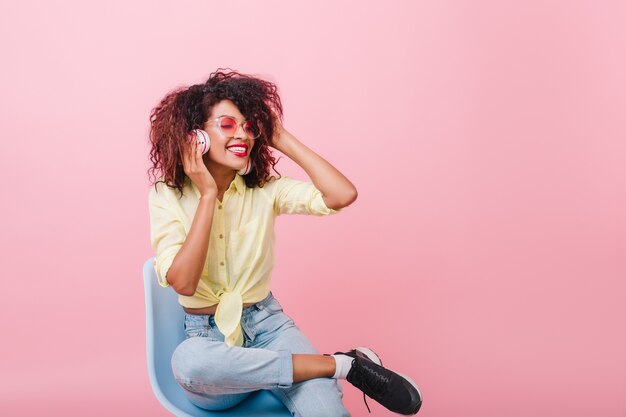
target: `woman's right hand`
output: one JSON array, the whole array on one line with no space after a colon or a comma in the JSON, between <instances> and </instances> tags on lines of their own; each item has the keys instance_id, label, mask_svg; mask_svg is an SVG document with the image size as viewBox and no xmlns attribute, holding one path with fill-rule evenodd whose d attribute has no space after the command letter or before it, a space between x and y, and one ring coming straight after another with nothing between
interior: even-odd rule
<instances>
[{"instance_id":1,"label":"woman's right hand","mask_svg":"<svg viewBox=\"0 0 626 417\"><path fill-rule=\"evenodd\" d=\"M215 181L203 161L201 148L193 137L190 141L190 146L185 147L183 150L183 165L185 174L189 177L196 186L202 196L212 193L217 193L217 186Z\"/></svg>"}]
</instances>

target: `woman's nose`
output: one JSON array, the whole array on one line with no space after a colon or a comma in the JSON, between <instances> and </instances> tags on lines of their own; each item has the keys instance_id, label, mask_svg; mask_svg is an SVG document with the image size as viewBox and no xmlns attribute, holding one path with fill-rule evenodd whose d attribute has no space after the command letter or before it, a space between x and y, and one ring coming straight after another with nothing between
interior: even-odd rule
<instances>
[{"instance_id":1,"label":"woman's nose","mask_svg":"<svg viewBox=\"0 0 626 417\"><path fill-rule=\"evenodd\" d=\"M237 124L237 128L235 133L235 137L238 138L245 138L247 137L247 133L245 131L243 127L243 124Z\"/></svg>"}]
</instances>

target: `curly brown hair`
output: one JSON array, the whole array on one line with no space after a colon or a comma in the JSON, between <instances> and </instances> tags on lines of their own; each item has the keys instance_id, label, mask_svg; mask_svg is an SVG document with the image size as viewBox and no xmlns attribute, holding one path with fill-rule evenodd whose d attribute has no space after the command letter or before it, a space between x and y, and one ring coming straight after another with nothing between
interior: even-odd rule
<instances>
[{"instance_id":1,"label":"curly brown hair","mask_svg":"<svg viewBox=\"0 0 626 417\"><path fill-rule=\"evenodd\" d=\"M269 147L277 118L282 120L283 112L282 105L276 85L270 82L232 70L221 68L211 74L205 83L177 89L167 94L150 113L150 140L151 144L150 159L152 166L147 170L153 185L163 181L169 187L178 189L182 197L186 176L183 168L182 157L184 148L192 145L186 139L192 129L201 129L208 118L214 105L225 99L231 100L238 108L244 117L259 124L261 128L261 136L256 139L250 155L252 166L250 173L244 176L246 186L252 188L257 186L261 187L270 180L270 167L276 172L275 166L277 162ZM156 182L158 172L163 178Z\"/></svg>"}]
</instances>

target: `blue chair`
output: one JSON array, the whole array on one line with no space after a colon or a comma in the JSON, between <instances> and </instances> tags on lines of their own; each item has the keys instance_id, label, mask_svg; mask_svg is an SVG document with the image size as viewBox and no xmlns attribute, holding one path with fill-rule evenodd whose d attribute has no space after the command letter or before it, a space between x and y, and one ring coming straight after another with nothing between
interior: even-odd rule
<instances>
[{"instance_id":1,"label":"blue chair","mask_svg":"<svg viewBox=\"0 0 626 417\"><path fill-rule=\"evenodd\" d=\"M169 411L178 417L222 417L233 416L242 417L246 416L255 417L288 417L292 415L279 400L269 391L261 391L254 393L240 404L233 408L223 411L208 411L195 406L188 400L183 391L176 381L172 372L170 362L172 354L177 345L185 339L183 325L184 313L178 302L176 293L170 288L163 288L158 284L154 265L154 258L150 258L145 262L143 270L146 310L146 335L147 359L150 383L159 402Z\"/></svg>"}]
</instances>

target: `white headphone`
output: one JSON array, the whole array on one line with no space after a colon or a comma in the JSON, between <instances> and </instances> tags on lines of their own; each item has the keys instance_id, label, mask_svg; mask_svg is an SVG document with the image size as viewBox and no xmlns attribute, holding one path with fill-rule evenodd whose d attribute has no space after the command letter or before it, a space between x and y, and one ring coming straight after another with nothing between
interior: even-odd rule
<instances>
[{"instance_id":1,"label":"white headphone","mask_svg":"<svg viewBox=\"0 0 626 417\"><path fill-rule=\"evenodd\" d=\"M198 140L197 141L198 146L200 146L202 150L202 154L203 154L207 153L210 147L210 139L207 132L203 130L199 129L195 129L190 132L190 136L194 137Z\"/></svg>"},{"instance_id":2,"label":"white headphone","mask_svg":"<svg viewBox=\"0 0 626 417\"><path fill-rule=\"evenodd\" d=\"M195 129L190 132L190 136L195 137L199 146L200 146L202 150L202 154L206 154L209 150L210 146L210 140L209 136L207 132L201 129ZM252 163L250 158L248 158L248 161L245 167L239 170L238 173L241 175L246 175L250 172L252 167Z\"/></svg>"}]
</instances>

